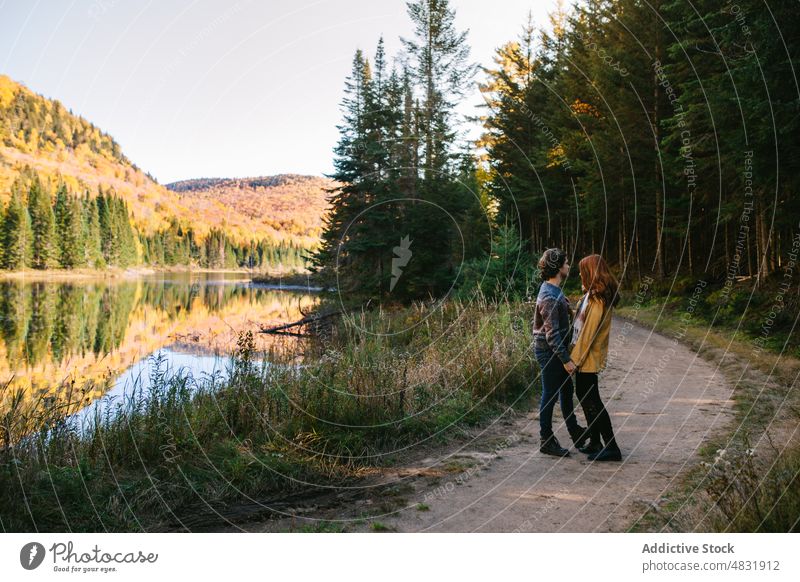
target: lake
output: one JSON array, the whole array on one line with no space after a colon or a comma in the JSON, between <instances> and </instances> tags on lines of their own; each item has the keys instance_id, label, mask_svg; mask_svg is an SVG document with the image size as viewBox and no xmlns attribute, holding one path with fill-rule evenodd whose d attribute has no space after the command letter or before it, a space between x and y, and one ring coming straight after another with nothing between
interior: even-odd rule
<instances>
[{"instance_id":1,"label":"lake","mask_svg":"<svg viewBox=\"0 0 800 582\"><path fill-rule=\"evenodd\" d=\"M241 332L253 331L257 350L262 356L278 342L302 340L256 333L262 327L297 320L318 301L313 290L276 288L251 282L246 274L233 272L209 273L165 273L127 278L68 281L0 280L0 386L24 388L27 399L61 401L70 393L80 395L81 409L104 397L122 396L135 384L146 389L155 356L159 357L163 368L173 371L179 370L196 376L226 378L229 360Z\"/></svg>"}]
</instances>

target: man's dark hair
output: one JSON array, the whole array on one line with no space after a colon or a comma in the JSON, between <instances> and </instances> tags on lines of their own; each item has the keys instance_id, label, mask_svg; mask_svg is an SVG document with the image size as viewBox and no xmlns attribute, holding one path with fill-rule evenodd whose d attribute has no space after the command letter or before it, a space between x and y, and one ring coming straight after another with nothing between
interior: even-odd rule
<instances>
[{"instance_id":1,"label":"man's dark hair","mask_svg":"<svg viewBox=\"0 0 800 582\"><path fill-rule=\"evenodd\" d=\"M555 276L563 266L567 258L566 252L558 248L552 248L546 250L538 262L539 274L542 281L545 281Z\"/></svg>"}]
</instances>

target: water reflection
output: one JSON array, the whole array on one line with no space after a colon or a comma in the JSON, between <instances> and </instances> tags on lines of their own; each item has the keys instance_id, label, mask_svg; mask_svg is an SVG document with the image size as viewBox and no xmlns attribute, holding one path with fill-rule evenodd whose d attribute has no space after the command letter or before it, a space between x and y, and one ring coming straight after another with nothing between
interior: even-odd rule
<instances>
[{"instance_id":1,"label":"water reflection","mask_svg":"<svg viewBox=\"0 0 800 582\"><path fill-rule=\"evenodd\" d=\"M94 417L114 416L132 399L146 397L150 392L149 388L156 376L167 378L177 375L188 378L187 386L206 385L216 385L229 377L232 363L229 356L188 353L168 347L160 349L137 362L116 378L111 388L102 396L69 417L75 421L75 426L82 428L92 426ZM266 365L263 359L254 359L253 363L257 366Z\"/></svg>"},{"instance_id":2,"label":"water reflection","mask_svg":"<svg viewBox=\"0 0 800 582\"><path fill-rule=\"evenodd\" d=\"M67 385L91 387L84 397L84 404L88 404L109 390L118 390L136 374L147 369L147 357L160 349L171 369L184 368L196 376L217 369L224 372L225 363L235 347L239 333L300 318L317 300L313 292L271 288L252 284L239 273L172 274L132 278L68 282L0 280L0 382L25 389L28 398L63 397ZM267 351L273 343L293 340L255 333L257 351Z\"/></svg>"}]
</instances>

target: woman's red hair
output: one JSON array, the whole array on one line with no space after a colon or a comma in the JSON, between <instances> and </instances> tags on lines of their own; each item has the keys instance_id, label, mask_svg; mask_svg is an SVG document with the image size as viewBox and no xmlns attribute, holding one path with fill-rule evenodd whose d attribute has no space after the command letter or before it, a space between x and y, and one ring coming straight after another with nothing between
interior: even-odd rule
<instances>
[{"instance_id":1,"label":"woman's red hair","mask_svg":"<svg viewBox=\"0 0 800 582\"><path fill-rule=\"evenodd\" d=\"M616 279L610 271L604 259L599 254L587 255L579 261L579 271L582 284L590 294L598 297L603 301L606 306L616 306L619 300L619 296L618 291L619 285Z\"/></svg>"}]
</instances>

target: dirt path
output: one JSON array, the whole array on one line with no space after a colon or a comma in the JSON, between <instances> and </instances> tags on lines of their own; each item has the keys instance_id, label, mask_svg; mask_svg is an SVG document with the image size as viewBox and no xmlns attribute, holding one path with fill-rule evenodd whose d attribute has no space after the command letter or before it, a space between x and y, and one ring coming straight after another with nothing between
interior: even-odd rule
<instances>
[{"instance_id":1,"label":"dirt path","mask_svg":"<svg viewBox=\"0 0 800 582\"><path fill-rule=\"evenodd\" d=\"M615 317L611 336L609 366L600 379L600 387L623 453L622 463L592 463L571 447L571 457L555 458L538 453L538 415L508 414L457 443L428 451L425 456L376 476L366 486L329 494L327 500L317 500L281 510L282 518L232 525L230 531L281 531L319 528L320 520L325 520L330 528L350 531L561 532L625 531L653 505L657 506L678 475L699 461L698 449L732 417L732 388L715 367L678 342L625 320ZM570 441L558 411L554 420L559 441L566 446Z\"/></svg>"}]
</instances>

